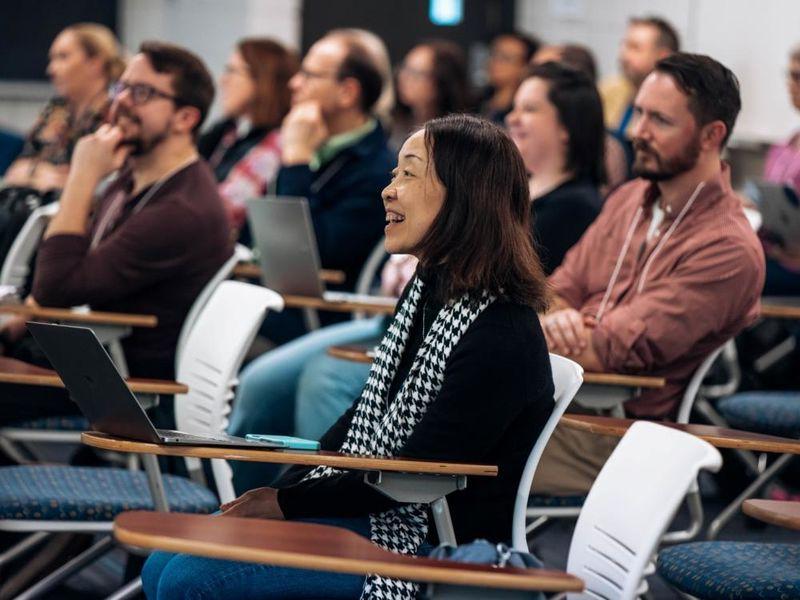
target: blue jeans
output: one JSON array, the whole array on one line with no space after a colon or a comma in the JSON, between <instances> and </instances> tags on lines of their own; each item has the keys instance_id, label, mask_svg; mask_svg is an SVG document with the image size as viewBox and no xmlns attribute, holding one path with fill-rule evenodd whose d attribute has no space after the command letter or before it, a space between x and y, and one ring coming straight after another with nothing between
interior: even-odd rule
<instances>
[{"instance_id":1,"label":"blue jeans","mask_svg":"<svg viewBox=\"0 0 800 600\"><path fill-rule=\"evenodd\" d=\"M228 598L232 600L297 599L309 600L320 599L356 599L360 597L364 581L364 576L274 566L217 559L158 551L152 554L147 560L142 571L143 589L148 600L166 600L173 599L196 600ZM369 518L353 518L349 519L300 519L305 521L345 528L364 537L369 537Z\"/></svg>"},{"instance_id":2,"label":"blue jeans","mask_svg":"<svg viewBox=\"0 0 800 600\"><path fill-rule=\"evenodd\" d=\"M240 385L234 402L228 430L231 435L245 436L248 432L281 435L298 435L318 439L352 403L360 392L360 388L342 406L327 408L319 412L315 404L308 415L304 413L302 433L295 428L295 399L300 375L309 360L318 355L324 355L329 346L361 342L380 337L383 332L383 319L373 319L352 321L323 328L305 335L265 354L248 365L240 374ZM281 466L264 463L233 461L234 487L238 493L270 484L279 473Z\"/></svg>"},{"instance_id":3,"label":"blue jeans","mask_svg":"<svg viewBox=\"0 0 800 600\"><path fill-rule=\"evenodd\" d=\"M323 353L309 360L301 374L296 394L295 420L298 436L317 439L327 430L322 427L328 427L351 406L361 393L369 375L370 365L336 358Z\"/></svg>"}]
</instances>

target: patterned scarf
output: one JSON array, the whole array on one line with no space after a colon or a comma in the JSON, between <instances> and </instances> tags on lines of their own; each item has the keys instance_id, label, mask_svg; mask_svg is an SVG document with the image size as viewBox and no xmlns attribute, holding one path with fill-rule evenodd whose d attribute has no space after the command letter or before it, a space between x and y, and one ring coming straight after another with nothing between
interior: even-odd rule
<instances>
[{"instance_id":1,"label":"patterned scarf","mask_svg":"<svg viewBox=\"0 0 800 600\"><path fill-rule=\"evenodd\" d=\"M392 457L400 450L424 415L430 402L436 398L441 387L447 360L463 334L479 314L496 299L488 293L467 294L443 307L439 312L414 359L408 375L393 400L389 402L389 391L402 357L424 285L418 275L412 282L410 292L400 307L378 349L366 383L341 449L342 453ZM370 516L370 537L372 542L388 550L404 554L416 554L428 531L428 514L425 504L409 504ZM418 584L370 575L367 579L361 596L362 600L383 599L401 600L416 597ZM305 480L329 476L341 471L328 467L317 467L306 476Z\"/></svg>"}]
</instances>

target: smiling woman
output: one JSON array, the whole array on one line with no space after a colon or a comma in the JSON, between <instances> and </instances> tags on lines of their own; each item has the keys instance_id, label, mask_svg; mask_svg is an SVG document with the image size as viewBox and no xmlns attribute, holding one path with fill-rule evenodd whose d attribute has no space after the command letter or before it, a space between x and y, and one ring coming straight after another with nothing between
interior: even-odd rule
<instances>
[{"instance_id":1,"label":"smiling woman","mask_svg":"<svg viewBox=\"0 0 800 600\"><path fill-rule=\"evenodd\" d=\"M513 143L498 126L472 116L451 116L429 122L403 146L394 178L382 193L388 216L387 250L413 253L421 265L401 297L395 317L379 346L369 377L359 399L321 438L322 449L348 453L496 464L503 476L471 481L470 486L447 497L457 539L485 538L495 542L510 541L515 487L531 448L553 407L553 386L548 354L536 312L545 307L545 280L530 237L527 180L522 160ZM426 554L438 540L425 506L394 502L364 483L362 473L322 468L292 468L272 486L253 489L223 507L224 515L271 519L312 520L347 528L386 548L408 554ZM243 597L245 590L258 590L262 597L317 597L336 598L415 597L416 585L371 576L367 582L356 576L316 574L260 565L243 566L234 562L156 553L147 560L142 576L148 598L186 597L201 588L212 597Z\"/></svg>"}]
</instances>

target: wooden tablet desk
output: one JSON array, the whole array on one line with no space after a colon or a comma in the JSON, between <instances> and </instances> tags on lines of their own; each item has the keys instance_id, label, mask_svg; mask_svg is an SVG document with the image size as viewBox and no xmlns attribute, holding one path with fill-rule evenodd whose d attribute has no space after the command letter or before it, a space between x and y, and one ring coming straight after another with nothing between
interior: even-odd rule
<instances>
[{"instance_id":1,"label":"wooden tablet desk","mask_svg":"<svg viewBox=\"0 0 800 600\"><path fill-rule=\"evenodd\" d=\"M320 451L316 452L273 449L232 448L208 446L167 445L132 441L96 432L84 432L80 438L83 443L96 448L124 453L142 453L156 507L160 510L169 510L165 496L155 455L160 455L264 462L294 465L316 466L320 465L365 472L365 482L389 497L400 502L418 502L430 504L440 540L456 543L446 498L447 494L466 487L468 476L497 476L497 466L454 463L425 460L347 455L334 452Z\"/></svg>"},{"instance_id":2,"label":"wooden tablet desk","mask_svg":"<svg viewBox=\"0 0 800 600\"><path fill-rule=\"evenodd\" d=\"M55 387L64 387L63 381L55 371L27 363L8 357L0 357L0 383L5 383L38 386ZM184 394L188 392L188 387L184 384L173 381L139 378L127 378L127 383L132 392L139 394Z\"/></svg>"},{"instance_id":3,"label":"wooden tablet desk","mask_svg":"<svg viewBox=\"0 0 800 600\"><path fill-rule=\"evenodd\" d=\"M134 327L154 328L158 325L157 316L122 313L116 313L78 309L62 308L36 307L19 304L0 304L0 314L10 314L22 316L29 320L49 321L83 326L91 328L101 343L106 346L114 362L123 375L127 377L128 371L120 340L129 335Z\"/></svg>"},{"instance_id":4,"label":"wooden tablet desk","mask_svg":"<svg viewBox=\"0 0 800 600\"><path fill-rule=\"evenodd\" d=\"M791 319L800 319L800 298L792 297L762 297L761 311L760 316L768 318Z\"/></svg>"},{"instance_id":5,"label":"wooden tablet desk","mask_svg":"<svg viewBox=\"0 0 800 600\"><path fill-rule=\"evenodd\" d=\"M786 501L780 501L757 499L749 499L744 502L742 509L745 514L762 521L782 527L796 530L800 530L800 502Z\"/></svg>"},{"instance_id":6,"label":"wooden tablet desk","mask_svg":"<svg viewBox=\"0 0 800 600\"><path fill-rule=\"evenodd\" d=\"M705 440L716 447L785 454L800 454L800 440L760 434L708 425L696 424L680 424L668 422L660 422L659 424L688 433ZM609 436L622 437L630 426L634 423L635 419L619 419L592 415L572 414L565 414L560 421L560 425L573 429Z\"/></svg>"},{"instance_id":7,"label":"wooden tablet desk","mask_svg":"<svg viewBox=\"0 0 800 600\"><path fill-rule=\"evenodd\" d=\"M608 373L598 373L584 372L584 384L607 386L616 386L632 388L662 388L666 383L665 379L656 377L648 377ZM371 363L374 358L374 348L366 345L353 344L330 347L327 352L331 357L362 363Z\"/></svg>"},{"instance_id":8,"label":"wooden tablet desk","mask_svg":"<svg viewBox=\"0 0 800 600\"><path fill-rule=\"evenodd\" d=\"M236 277L252 279L260 279L263 274L259 265L255 263L246 263L242 262L237 264L232 271L232 275ZM320 282L331 284L343 284L346 280L346 276L343 271L326 269L320 269L319 274Z\"/></svg>"},{"instance_id":9,"label":"wooden tablet desk","mask_svg":"<svg viewBox=\"0 0 800 600\"><path fill-rule=\"evenodd\" d=\"M550 592L583 590L583 581L562 571L503 568L482 565L471 565L398 554L384 550L355 533L336 527L306 523L201 515L155 513L142 511L121 513L114 521L114 535L120 542L138 547L171 551L215 558L360 575L373 574L425 583L483 587L480 598L494 598L492 590L540 591ZM520 593L512 598L529 597Z\"/></svg>"},{"instance_id":10,"label":"wooden tablet desk","mask_svg":"<svg viewBox=\"0 0 800 600\"><path fill-rule=\"evenodd\" d=\"M388 302L384 299L377 297L374 302L367 301L363 302L357 301L334 302L320 298L307 296L283 295L285 307L296 308L315 309L336 312L362 312L379 315L390 315L394 314L395 306L395 302Z\"/></svg>"},{"instance_id":11,"label":"wooden tablet desk","mask_svg":"<svg viewBox=\"0 0 800 600\"><path fill-rule=\"evenodd\" d=\"M145 315L84 310L65 308L33 307L20 304L2 304L0 308L0 313L13 314L23 316L31 320L54 321L85 325L104 325L128 327L136 327L153 328L157 326L157 318L153 315Z\"/></svg>"}]
</instances>

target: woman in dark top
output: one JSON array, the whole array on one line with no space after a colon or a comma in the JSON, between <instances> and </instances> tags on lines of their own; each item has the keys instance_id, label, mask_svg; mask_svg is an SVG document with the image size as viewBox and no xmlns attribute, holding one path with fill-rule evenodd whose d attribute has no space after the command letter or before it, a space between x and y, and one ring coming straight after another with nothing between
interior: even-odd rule
<instances>
[{"instance_id":1,"label":"woman in dark top","mask_svg":"<svg viewBox=\"0 0 800 600\"><path fill-rule=\"evenodd\" d=\"M526 458L552 410L554 392L548 354L536 313L545 309L546 282L530 238L527 182L523 162L510 140L497 126L478 118L460 115L431 121L403 145L393 180L382 193L387 215L386 248L390 253L414 253L422 265L404 292L391 326L380 344L370 376L359 399L321 439L322 449L351 453L496 464L500 470L497 478L475 478L467 488L448 496L456 536L462 543L480 537L499 542L510 540L514 496ZM393 502L363 482L363 473L321 468L294 467L274 487L254 489L222 507L225 516L277 519L312 520L352 529L384 547L407 554L418 553L437 541L431 517L424 506ZM359 598L365 583L363 577L315 574L267 566L249 565L245 574L240 563L156 552L146 563L142 577L148 598L182 597L201 587L211 597L284 598L283 590L293 586L294 597ZM365 597L413 598L417 588L414 584L369 577Z\"/></svg>"},{"instance_id":2,"label":"woman in dark top","mask_svg":"<svg viewBox=\"0 0 800 600\"><path fill-rule=\"evenodd\" d=\"M605 180L604 159L604 135L602 106L599 95L592 81L583 73L558 63L549 62L533 68L530 75L520 86L515 97L513 110L506 119L510 134L522 155L526 168L531 175L530 186L535 239L545 270L548 275L560 265L566 253L579 239L598 214L601 206L599 187Z\"/></svg>"},{"instance_id":3,"label":"woman in dark top","mask_svg":"<svg viewBox=\"0 0 800 600\"><path fill-rule=\"evenodd\" d=\"M279 127L290 106L289 80L297 70L297 57L280 44L269 39L250 38L239 41L228 61L220 84L223 120L213 125L198 141L198 149L214 171L225 206L231 228L236 235L245 226L246 212L245 200L265 194L269 185L276 179L280 164L280 148ZM249 234L245 232L242 240L249 243Z\"/></svg>"}]
</instances>

